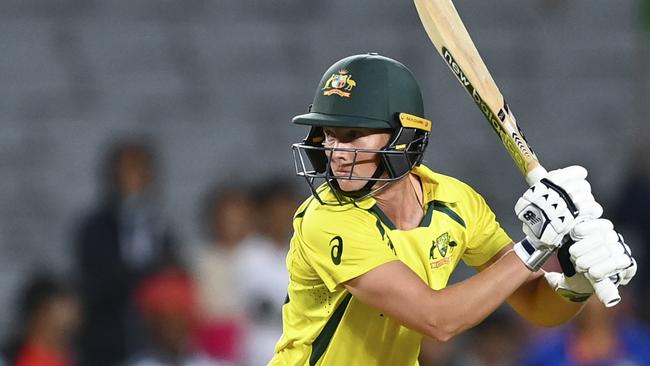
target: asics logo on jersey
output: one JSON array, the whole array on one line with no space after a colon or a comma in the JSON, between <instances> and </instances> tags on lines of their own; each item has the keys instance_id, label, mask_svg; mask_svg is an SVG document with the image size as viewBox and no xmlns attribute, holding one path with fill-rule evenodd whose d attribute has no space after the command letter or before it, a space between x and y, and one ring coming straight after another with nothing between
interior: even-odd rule
<instances>
[{"instance_id":1,"label":"asics logo on jersey","mask_svg":"<svg viewBox=\"0 0 650 366\"><path fill-rule=\"evenodd\" d=\"M335 265L339 265L341 263L341 259L343 251L343 241L341 237L340 236L336 236L330 240L329 244L331 248L330 251L332 261Z\"/></svg>"}]
</instances>

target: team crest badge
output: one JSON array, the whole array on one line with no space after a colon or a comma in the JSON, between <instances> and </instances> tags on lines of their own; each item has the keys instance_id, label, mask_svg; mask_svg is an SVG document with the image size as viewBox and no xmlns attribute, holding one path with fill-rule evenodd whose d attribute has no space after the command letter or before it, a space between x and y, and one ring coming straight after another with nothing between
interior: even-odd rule
<instances>
[{"instance_id":1,"label":"team crest badge","mask_svg":"<svg viewBox=\"0 0 650 366\"><path fill-rule=\"evenodd\" d=\"M457 244L452 238L449 233L446 232L434 240L430 249L429 255L431 268L438 268L442 266L451 262L451 254L454 250ZM436 257L436 248L438 253L442 258Z\"/></svg>"},{"instance_id":2,"label":"team crest badge","mask_svg":"<svg viewBox=\"0 0 650 366\"><path fill-rule=\"evenodd\" d=\"M348 70L343 69L338 72L339 73L332 74L328 80L325 83L322 90L324 90L323 95L327 96L335 94L344 97L349 98L351 94L352 89L356 86L356 81L352 79L352 77Z\"/></svg>"}]
</instances>

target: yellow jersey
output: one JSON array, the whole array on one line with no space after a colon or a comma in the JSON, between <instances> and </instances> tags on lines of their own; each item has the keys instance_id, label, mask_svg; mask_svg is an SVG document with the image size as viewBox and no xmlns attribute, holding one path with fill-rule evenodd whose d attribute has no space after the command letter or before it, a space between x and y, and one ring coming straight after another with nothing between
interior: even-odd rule
<instances>
[{"instance_id":1,"label":"yellow jersey","mask_svg":"<svg viewBox=\"0 0 650 366\"><path fill-rule=\"evenodd\" d=\"M413 170L422 183L425 214L419 227L409 230L398 230L382 212L371 196L355 204L339 205L324 205L312 197L301 204L294 217L294 232L286 262L290 280L286 302L283 306L283 333L276 346L275 354L269 365L334 366L362 365L403 366L416 366L422 335L402 325L396 320L354 298L341 284L390 261L401 260L432 288L437 290L445 287L451 274L461 259L468 265L476 267L485 263L511 242L483 198L467 185L453 178L435 173L424 166L419 166ZM333 192L325 185L318 189L324 201L335 200Z\"/></svg>"}]
</instances>

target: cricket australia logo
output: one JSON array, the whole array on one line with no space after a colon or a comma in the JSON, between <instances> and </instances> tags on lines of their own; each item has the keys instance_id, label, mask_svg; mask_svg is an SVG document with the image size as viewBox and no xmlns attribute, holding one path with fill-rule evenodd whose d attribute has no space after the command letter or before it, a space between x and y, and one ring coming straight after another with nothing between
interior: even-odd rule
<instances>
[{"instance_id":1,"label":"cricket australia logo","mask_svg":"<svg viewBox=\"0 0 650 366\"><path fill-rule=\"evenodd\" d=\"M351 94L352 89L356 86L355 80L353 80L351 75L348 70L343 69L336 73L331 75L330 77L325 83L321 90L324 90L323 95L328 96L335 94L341 97L349 98Z\"/></svg>"},{"instance_id":2,"label":"cricket australia logo","mask_svg":"<svg viewBox=\"0 0 650 366\"><path fill-rule=\"evenodd\" d=\"M446 232L438 237L433 241L430 249L429 254L430 265L432 269L438 268L442 266L451 262L451 256L457 244L452 238L448 232ZM436 255L436 251L439 256Z\"/></svg>"}]
</instances>

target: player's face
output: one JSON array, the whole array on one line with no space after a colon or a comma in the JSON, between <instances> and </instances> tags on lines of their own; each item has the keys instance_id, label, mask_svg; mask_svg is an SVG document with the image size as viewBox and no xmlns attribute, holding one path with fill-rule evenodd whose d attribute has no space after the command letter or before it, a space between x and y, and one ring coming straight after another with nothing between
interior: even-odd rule
<instances>
[{"instance_id":1,"label":"player's face","mask_svg":"<svg viewBox=\"0 0 650 366\"><path fill-rule=\"evenodd\" d=\"M380 149L384 147L388 144L391 135L383 130L359 128L324 127L325 138L324 146L328 148L355 149ZM364 152L357 152L355 161L355 152L351 151L327 151L327 155L330 160L330 165L332 172L335 176L342 177L352 176L355 177L371 177L376 171L379 161L379 157L377 153ZM366 180L353 180L340 178L336 180L343 191L355 191L363 188L367 182Z\"/></svg>"}]
</instances>

